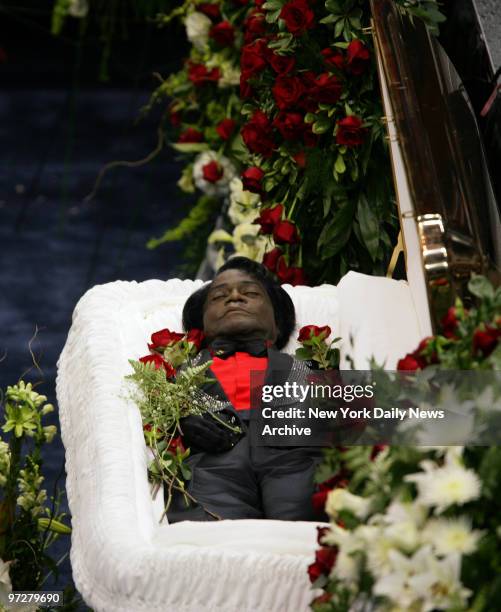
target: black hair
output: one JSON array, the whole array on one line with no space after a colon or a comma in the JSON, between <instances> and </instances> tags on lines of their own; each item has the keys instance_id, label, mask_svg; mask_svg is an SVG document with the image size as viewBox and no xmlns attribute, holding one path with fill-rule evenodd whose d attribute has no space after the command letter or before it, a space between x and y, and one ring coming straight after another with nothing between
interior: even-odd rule
<instances>
[{"instance_id":1,"label":"black hair","mask_svg":"<svg viewBox=\"0 0 501 612\"><path fill-rule=\"evenodd\" d=\"M287 343L295 327L295 309L292 301L288 294L276 281L265 267L261 264L244 257L238 256L230 259L218 270L216 277L224 271L234 269L241 270L256 279L265 289L271 301L278 330L278 336L275 344L278 349L282 349ZM192 329L203 329L203 318L204 308L211 283L208 283L190 295L183 308L182 319L183 327L185 331Z\"/></svg>"}]
</instances>

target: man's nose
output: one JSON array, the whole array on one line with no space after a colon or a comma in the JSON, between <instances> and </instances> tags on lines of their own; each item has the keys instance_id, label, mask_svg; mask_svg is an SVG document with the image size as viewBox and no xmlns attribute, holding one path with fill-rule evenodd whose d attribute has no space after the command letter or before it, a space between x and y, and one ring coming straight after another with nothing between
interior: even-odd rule
<instances>
[{"instance_id":1,"label":"man's nose","mask_svg":"<svg viewBox=\"0 0 501 612\"><path fill-rule=\"evenodd\" d=\"M245 296L239 291L237 287L234 287L229 293L227 297L227 303L230 302L239 301L237 302L245 301Z\"/></svg>"}]
</instances>

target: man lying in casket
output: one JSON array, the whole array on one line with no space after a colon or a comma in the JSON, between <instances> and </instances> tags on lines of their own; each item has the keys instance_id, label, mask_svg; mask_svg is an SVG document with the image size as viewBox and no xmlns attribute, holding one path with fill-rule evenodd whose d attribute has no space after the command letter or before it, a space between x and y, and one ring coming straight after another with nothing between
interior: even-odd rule
<instances>
[{"instance_id":1,"label":"man lying in casket","mask_svg":"<svg viewBox=\"0 0 501 612\"><path fill-rule=\"evenodd\" d=\"M204 391L217 399L229 402L226 414L242 428L244 434L237 434L208 415L187 417L181 420L184 442L191 450L189 464L193 472L187 491L200 503L196 506L187 507L182 497L175 497L168 514L169 523L185 520L211 520L204 508L226 519L262 518L288 520L317 520L311 504L314 470L321 457L321 449L312 447L266 447L253 445L248 434L251 405L251 373L262 373L261 381L276 384L277 379L289 379L305 368L291 356L280 351L287 343L295 325L295 311L291 298L272 278L264 266L243 257L234 257L221 268L213 281L189 296L183 310L183 327L187 330L196 328L203 329L206 337L205 344L197 363L213 360L208 374L216 380L205 386Z\"/></svg>"}]
</instances>

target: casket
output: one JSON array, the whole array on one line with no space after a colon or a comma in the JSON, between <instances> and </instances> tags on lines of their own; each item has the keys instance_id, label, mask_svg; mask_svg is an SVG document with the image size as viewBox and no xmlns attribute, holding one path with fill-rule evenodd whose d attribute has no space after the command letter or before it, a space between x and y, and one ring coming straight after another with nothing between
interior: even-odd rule
<instances>
[{"instance_id":1,"label":"casket","mask_svg":"<svg viewBox=\"0 0 501 612\"><path fill-rule=\"evenodd\" d=\"M132 371L128 362L145 354L148 336L159 328L181 329L181 311L184 301L203 282L177 279L165 281L117 282L95 287L84 295L75 309L72 326L58 365L57 389L63 442L66 449L67 490L73 528L71 559L75 584L89 606L103 612L175 611L180 612L302 612L313 597L306 568L313 560L316 541L316 523L256 520L169 524L160 520L164 506L159 496L153 501L147 479L147 458L139 412L129 398L124 377ZM341 367L348 367L348 354L358 369L366 368L371 356L388 369L435 329L441 313L463 289L471 271L488 271L499 258L499 219L481 149L476 140L476 167L482 170L481 178L461 152L461 140L471 142L476 130L473 114L464 120L468 105L463 95L453 95L460 82L437 45L426 32L403 21L391 2L373 1L377 50L401 220L407 282L349 272L337 286L286 287L297 309L298 327L307 324L328 325L343 339ZM411 57L426 57L434 67L427 98L416 91L420 65ZM430 121L427 112L431 99L434 111L447 113L438 140L432 133L441 120ZM461 139L453 125L462 117L465 137ZM453 101L456 114L449 111L435 100ZM285 350L294 352L292 341Z\"/></svg>"},{"instance_id":2,"label":"casket","mask_svg":"<svg viewBox=\"0 0 501 612\"><path fill-rule=\"evenodd\" d=\"M150 333L162 328L181 329L181 310L185 299L203 282L175 279L167 281L117 282L95 287L85 294L75 309L72 326L58 365L57 389L63 442L66 449L67 492L72 518L71 562L75 584L87 603L96 611L228 611L299 612L306 609L312 597L306 567L312 562L316 545L316 523L252 520L194 523L158 524L164 507L160 498L152 501L147 478L147 459L139 411L129 398L124 377L131 371L128 360L143 356ZM407 282L349 273L337 287L325 285L313 288L285 286L297 308L298 324L328 324L343 338L353 337L354 350L347 344L342 351L344 360L349 352L359 369L365 367L371 355L393 369L398 358L413 348L428 330L420 325L412 295ZM293 352L293 342L286 349Z\"/></svg>"}]
</instances>

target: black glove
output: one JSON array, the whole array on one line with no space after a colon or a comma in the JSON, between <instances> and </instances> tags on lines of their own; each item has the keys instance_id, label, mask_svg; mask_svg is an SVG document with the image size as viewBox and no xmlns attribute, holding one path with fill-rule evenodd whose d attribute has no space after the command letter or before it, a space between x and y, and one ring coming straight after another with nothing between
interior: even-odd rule
<instances>
[{"instance_id":1,"label":"black glove","mask_svg":"<svg viewBox=\"0 0 501 612\"><path fill-rule=\"evenodd\" d=\"M234 432L230 428L219 422L216 418L229 424L232 428L239 427L242 429L240 418L235 413L228 409L224 409L215 413L213 417L211 413L205 413L199 416L194 415L182 418L180 422L184 444L190 448L211 453L219 453L228 451L236 444L243 434L239 432Z\"/></svg>"}]
</instances>

